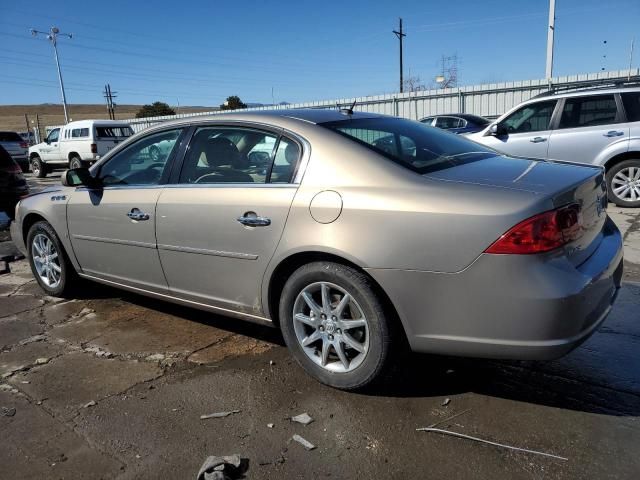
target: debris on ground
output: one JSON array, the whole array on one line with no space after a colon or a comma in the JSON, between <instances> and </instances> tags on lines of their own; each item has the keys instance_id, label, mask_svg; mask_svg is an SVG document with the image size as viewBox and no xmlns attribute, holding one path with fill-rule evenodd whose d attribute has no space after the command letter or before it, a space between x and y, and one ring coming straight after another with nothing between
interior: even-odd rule
<instances>
[{"instance_id":1,"label":"debris on ground","mask_svg":"<svg viewBox=\"0 0 640 480\"><path fill-rule=\"evenodd\" d=\"M47 339L46 335L42 334L38 335L36 335L23 340L19 343L20 347L28 344L43 341Z\"/></svg>"},{"instance_id":2,"label":"debris on ground","mask_svg":"<svg viewBox=\"0 0 640 480\"><path fill-rule=\"evenodd\" d=\"M561 460L568 461L568 458L559 456L553 454L532 450L516 447L495 442L447 430L429 427L415 429L418 431L434 432L466 439L499 447L512 450L544 456L554 458Z\"/></svg>"},{"instance_id":3,"label":"debris on ground","mask_svg":"<svg viewBox=\"0 0 640 480\"><path fill-rule=\"evenodd\" d=\"M297 442L301 444L306 450L312 450L316 448L317 447L299 435L295 434L294 434L292 438L292 440Z\"/></svg>"},{"instance_id":4,"label":"debris on ground","mask_svg":"<svg viewBox=\"0 0 640 480\"><path fill-rule=\"evenodd\" d=\"M16 413L16 408L10 407L1 407L0 410L0 416L13 417Z\"/></svg>"},{"instance_id":5,"label":"debris on ground","mask_svg":"<svg viewBox=\"0 0 640 480\"><path fill-rule=\"evenodd\" d=\"M290 420L294 422L300 423L304 425L308 425L314 421L315 420L311 417L310 417L306 412L293 417L292 416Z\"/></svg>"},{"instance_id":6,"label":"debris on ground","mask_svg":"<svg viewBox=\"0 0 640 480\"><path fill-rule=\"evenodd\" d=\"M233 414L236 414L241 412L241 410L232 410L230 411L220 412L208 414L201 415L200 418L201 420L215 418L223 418L229 416Z\"/></svg>"},{"instance_id":7,"label":"debris on ground","mask_svg":"<svg viewBox=\"0 0 640 480\"><path fill-rule=\"evenodd\" d=\"M274 428L274 424L272 423L268 423L267 426L269 428Z\"/></svg>"},{"instance_id":8,"label":"debris on ground","mask_svg":"<svg viewBox=\"0 0 640 480\"><path fill-rule=\"evenodd\" d=\"M248 461L242 458L237 454L229 456L209 456L202 465L195 480L232 480L242 478L248 467Z\"/></svg>"},{"instance_id":9,"label":"debris on ground","mask_svg":"<svg viewBox=\"0 0 640 480\"><path fill-rule=\"evenodd\" d=\"M96 405L97 403L93 400L91 400L91 401L87 403L82 407L87 408L88 408Z\"/></svg>"},{"instance_id":10,"label":"debris on ground","mask_svg":"<svg viewBox=\"0 0 640 480\"><path fill-rule=\"evenodd\" d=\"M432 428L440 424L447 422L464 414L467 413L473 409L470 408L458 413L439 421L428 426L428 428Z\"/></svg>"},{"instance_id":11,"label":"debris on ground","mask_svg":"<svg viewBox=\"0 0 640 480\"><path fill-rule=\"evenodd\" d=\"M35 360L35 364L38 365L43 365L49 363L49 362L51 359L52 358L44 357L40 357Z\"/></svg>"},{"instance_id":12,"label":"debris on ground","mask_svg":"<svg viewBox=\"0 0 640 480\"><path fill-rule=\"evenodd\" d=\"M443 406L447 406L450 402L451 401L450 398L445 398L441 405Z\"/></svg>"},{"instance_id":13,"label":"debris on ground","mask_svg":"<svg viewBox=\"0 0 640 480\"><path fill-rule=\"evenodd\" d=\"M270 359L269 365L271 366L275 365L275 361L271 360Z\"/></svg>"},{"instance_id":14,"label":"debris on ground","mask_svg":"<svg viewBox=\"0 0 640 480\"><path fill-rule=\"evenodd\" d=\"M157 353L148 356L144 359L147 361L161 361L165 359L165 355L161 353Z\"/></svg>"}]
</instances>

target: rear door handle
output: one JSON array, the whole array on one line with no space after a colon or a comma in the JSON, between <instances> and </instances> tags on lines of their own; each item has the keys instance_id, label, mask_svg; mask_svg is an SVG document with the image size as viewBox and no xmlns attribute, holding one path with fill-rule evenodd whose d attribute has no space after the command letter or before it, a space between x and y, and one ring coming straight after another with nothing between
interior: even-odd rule
<instances>
[{"instance_id":1,"label":"rear door handle","mask_svg":"<svg viewBox=\"0 0 640 480\"><path fill-rule=\"evenodd\" d=\"M127 213L127 215L130 219L134 220L139 221L149 220L149 215L143 212L137 208L132 208L130 212Z\"/></svg>"},{"instance_id":2,"label":"rear door handle","mask_svg":"<svg viewBox=\"0 0 640 480\"><path fill-rule=\"evenodd\" d=\"M535 137L529 141L533 143L538 143L545 142L547 139L544 137Z\"/></svg>"},{"instance_id":3,"label":"rear door handle","mask_svg":"<svg viewBox=\"0 0 640 480\"><path fill-rule=\"evenodd\" d=\"M271 224L271 220L269 218L257 216L254 212L247 212L242 216L237 218L238 222L246 226L257 227L268 226Z\"/></svg>"},{"instance_id":4,"label":"rear door handle","mask_svg":"<svg viewBox=\"0 0 640 480\"><path fill-rule=\"evenodd\" d=\"M623 136L624 134L625 133L621 131L617 131L611 130L613 131L608 131L608 132L603 134L603 136L608 137L612 137Z\"/></svg>"}]
</instances>

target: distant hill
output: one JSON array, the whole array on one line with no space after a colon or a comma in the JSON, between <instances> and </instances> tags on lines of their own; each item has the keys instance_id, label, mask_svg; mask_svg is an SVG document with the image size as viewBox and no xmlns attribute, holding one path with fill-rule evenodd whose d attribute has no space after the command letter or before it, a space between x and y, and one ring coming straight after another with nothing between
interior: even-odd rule
<instances>
[{"instance_id":1,"label":"distant hill","mask_svg":"<svg viewBox=\"0 0 640 480\"><path fill-rule=\"evenodd\" d=\"M64 124L64 112L61 104L38 104L36 105L0 105L0 130L25 131L26 127L24 115L27 114L30 122L36 120L36 114L39 115L41 126ZM95 119L104 119L108 118L106 106L102 104L68 104L69 115L72 120ZM142 105L116 105L116 119L128 119L133 118ZM176 113L193 113L217 110L219 107L193 106L180 106ZM31 126L36 125L32 122Z\"/></svg>"}]
</instances>

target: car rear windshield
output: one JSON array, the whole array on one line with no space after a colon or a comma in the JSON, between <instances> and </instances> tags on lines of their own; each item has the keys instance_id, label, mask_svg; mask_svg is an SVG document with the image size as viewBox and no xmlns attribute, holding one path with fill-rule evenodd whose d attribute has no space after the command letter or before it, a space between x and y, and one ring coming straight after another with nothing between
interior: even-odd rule
<instances>
[{"instance_id":1,"label":"car rear windshield","mask_svg":"<svg viewBox=\"0 0 640 480\"><path fill-rule=\"evenodd\" d=\"M22 142L24 141L17 132L6 132L2 131L4 132L0 132L0 141L5 142Z\"/></svg>"},{"instance_id":2,"label":"car rear windshield","mask_svg":"<svg viewBox=\"0 0 640 480\"><path fill-rule=\"evenodd\" d=\"M117 138L128 137L133 135L133 130L128 126L95 126L96 133L96 137L101 138Z\"/></svg>"},{"instance_id":3,"label":"car rear windshield","mask_svg":"<svg viewBox=\"0 0 640 480\"><path fill-rule=\"evenodd\" d=\"M480 160L497 154L495 151L457 135L429 127L419 122L389 117L365 119L350 119L333 122L321 123L320 125L336 132L378 153L403 166L420 174L425 174Z\"/></svg>"}]
</instances>

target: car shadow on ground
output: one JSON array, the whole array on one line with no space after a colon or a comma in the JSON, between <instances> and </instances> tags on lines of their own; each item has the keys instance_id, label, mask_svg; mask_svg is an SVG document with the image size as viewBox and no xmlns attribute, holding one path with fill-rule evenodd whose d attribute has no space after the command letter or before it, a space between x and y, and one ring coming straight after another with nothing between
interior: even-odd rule
<instances>
[{"instance_id":1,"label":"car shadow on ground","mask_svg":"<svg viewBox=\"0 0 640 480\"><path fill-rule=\"evenodd\" d=\"M635 389L620 388L603 381L603 375L591 378L588 366L573 361L574 374L568 374L561 369L554 368L565 359L548 362L518 361L504 361L454 357L411 353L403 356L393 370L393 374L361 393L368 396L381 396L397 398L407 398L452 396L472 392L483 395L542 405L550 407L617 416L640 416L640 393ZM284 347L285 343L278 329L158 300L94 283L89 281L80 298L85 300L119 298L126 302L155 311ZM622 363L609 366L608 374L614 379L619 372L630 367ZM611 342L606 348L616 349L616 342ZM608 355L607 351L599 351L600 355Z\"/></svg>"}]
</instances>

